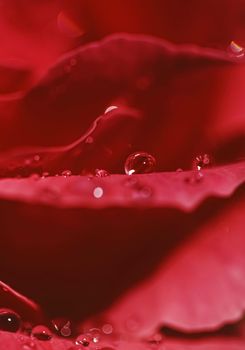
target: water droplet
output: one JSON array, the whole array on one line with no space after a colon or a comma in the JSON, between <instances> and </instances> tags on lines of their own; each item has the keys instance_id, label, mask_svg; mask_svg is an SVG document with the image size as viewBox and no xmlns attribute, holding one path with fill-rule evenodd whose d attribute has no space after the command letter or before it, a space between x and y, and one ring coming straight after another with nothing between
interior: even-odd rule
<instances>
[{"instance_id":1,"label":"water droplet","mask_svg":"<svg viewBox=\"0 0 245 350\"><path fill-rule=\"evenodd\" d=\"M104 324L102 328L102 330L104 333L108 335L112 333L113 332L113 328L111 324Z\"/></svg>"},{"instance_id":2,"label":"water droplet","mask_svg":"<svg viewBox=\"0 0 245 350\"><path fill-rule=\"evenodd\" d=\"M43 179L49 176L50 175L49 172L43 172L41 178Z\"/></svg>"},{"instance_id":3,"label":"water droplet","mask_svg":"<svg viewBox=\"0 0 245 350\"><path fill-rule=\"evenodd\" d=\"M56 332L60 335L64 336L65 337L70 337L72 333L71 324L72 323L68 320L64 318L58 318L53 320L52 319L52 323Z\"/></svg>"},{"instance_id":4,"label":"water droplet","mask_svg":"<svg viewBox=\"0 0 245 350\"><path fill-rule=\"evenodd\" d=\"M234 41L231 41L231 42L228 48L228 52L234 57L240 58L244 56L245 52L245 49Z\"/></svg>"},{"instance_id":5,"label":"water droplet","mask_svg":"<svg viewBox=\"0 0 245 350\"><path fill-rule=\"evenodd\" d=\"M100 187L96 187L93 192L93 196L97 199L101 198L102 197L104 192L102 188Z\"/></svg>"},{"instance_id":6,"label":"water droplet","mask_svg":"<svg viewBox=\"0 0 245 350\"><path fill-rule=\"evenodd\" d=\"M192 166L194 170L198 170L199 171L204 168L210 165L211 161L210 156L207 154L203 154L196 156L193 162Z\"/></svg>"},{"instance_id":7,"label":"water droplet","mask_svg":"<svg viewBox=\"0 0 245 350\"><path fill-rule=\"evenodd\" d=\"M41 159L40 155L35 155L33 158L35 162L41 161L39 160Z\"/></svg>"},{"instance_id":8,"label":"water droplet","mask_svg":"<svg viewBox=\"0 0 245 350\"><path fill-rule=\"evenodd\" d=\"M185 178L185 182L191 184L196 184L202 181L204 177L202 172L199 170L194 171L191 175L191 176Z\"/></svg>"},{"instance_id":9,"label":"water droplet","mask_svg":"<svg viewBox=\"0 0 245 350\"><path fill-rule=\"evenodd\" d=\"M95 176L98 177L106 177L110 175L106 170L102 169L96 169L95 172Z\"/></svg>"},{"instance_id":10,"label":"water droplet","mask_svg":"<svg viewBox=\"0 0 245 350\"><path fill-rule=\"evenodd\" d=\"M40 175L35 173L34 173L30 175L30 179L35 180L35 181L40 179Z\"/></svg>"},{"instance_id":11,"label":"water droplet","mask_svg":"<svg viewBox=\"0 0 245 350\"><path fill-rule=\"evenodd\" d=\"M90 345L91 341L92 340L90 335L88 334L82 334L80 335L76 338L75 343L77 345L82 345L84 347L88 347Z\"/></svg>"},{"instance_id":12,"label":"water droplet","mask_svg":"<svg viewBox=\"0 0 245 350\"><path fill-rule=\"evenodd\" d=\"M64 170L61 174L62 176L66 178L67 177L71 176L72 174L73 173L69 170Z\"/></svg>"},{"instance_id":13,"label":"water droplet","mask_svg":"<svg viewBox=\"0 0 245 350\"><path fill-rule=\"evenodd\" d=\"M106 114L112 111L113 110L117 109L118 107L113 105L111 106L110 106L105 110L104 114Z\"/></svg>"},{"instance_id":14,"label":"water droplet","mask_svg":"<svg viewBox=\"0 0 245 350\"><path fill-rule=\"evenodd\" d=\"M26 340L24 344L22 346L22 350L32 350L36 348L36 344L32 341Z\"/></svg>"},{"instance_id":15,"label":"water droplet","mask_svg":"<svg viewBox=\"0 0 245 350\"><path fill-rule=\"evenodd\" d=\"M85 141L86 144L92 144L94 141L93 137L89 136L88 136Z\"/></svg>"},{"instance_id":16,"label":"water droplet","mask_svg":"<svg viewBox=\"0 0 245 350\"><path fill-rule=\"evenodd\" d=\"M89 334L91 337L92 342L96 344L99 342L101 337L101 333L100 329L96 328L93 328L89 330Z\"/></svg>"},{"instance_id":17,"label":"water droplet","mask_svg":"<svg viewBox=\"0 0 245 350\"><path fill-rule=\"evenodd\" d=\"M0 330L5 331L12 332L16 332L20 329L21 323L21 319L19 315L13 311L8 309L0 309Z\"/></svg>"},{"instance_id":18,"label":"water droplet","mask_svg":"<svg viewBox=\"0 0 245 350\"><path fill-rule=\"evenodd\" d=\"M177 170L176 168L176 172L183 172L183 169L182 168L178 168Z\"/></svg>"},{"instance_id":19,"label":"water droplet","mask_svg":"<svg viewBox=\"0 0 245 350\"><path fill-rule=\"evenodd\" d=\"M135 189L137 193L137 196L141 198L148 198L152 196L152 188L148 186L139 186L139 187Z\"/></svg>"},{"instance_id":20,"label":"water droplet","mask_svg":"<svg viewBox=\"0 0 245 350\"><path fill-rule=\"evenodd\" d=\"M37 325L39 326L35 326L32 330L32 336L39 340L43 341L47 341L51 339L52 338L52 334L50 330L46 327L42 325Z\"/></svg>"},{"instance_id":21,"label":"water droplet","mask_svg":"<svg viewBox=\"0 0 245 350\"><path fill-rule=\"evenodd\" d=\"M155 168L156 162L155 158L151 155L145 152L135 152L127 157L124 168L127 175L139 174L148 173L152 172Z\"/></svg>"}]
</instances>

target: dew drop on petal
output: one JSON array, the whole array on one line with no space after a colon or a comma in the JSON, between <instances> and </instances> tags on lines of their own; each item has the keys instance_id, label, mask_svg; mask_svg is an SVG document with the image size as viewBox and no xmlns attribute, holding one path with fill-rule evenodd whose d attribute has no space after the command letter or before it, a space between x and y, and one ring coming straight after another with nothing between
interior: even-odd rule
<instances>
[{"instance_id":1,"label":"dew drop on petal","mask_svg":"<svg viewBox=\"0 0 245 350\"><path fill-rule=\"evenodd\" d=\"M22 346L22 350L32 350L36 349L36 344L32 341L26 340L24 344Z\"/></svg>"},{"instance_id":2,"label":"dew drop on petal","mask_svg":"<svg viewBox=\"0 0 245 350\"><path fill-rule=\"evenodd\" d=\"M182 172L183 172L183 169L182 168L178 168L177 170L176 168L176 172L179 172L177 173Z\"/></svg>"},{"instance_id":3,"label":"dew drop on petal","mask_svg":"<svg viewBox=\"0 0 245 350\"><path fill-rule=\"evenodd\" d=\"M106 170L102 169L96 169L95 172L95 176L98 177L106 177L110 175Z\"/></svg>"},{"instance_id":4,"label":"dew drop on petal","mask_svg":"<svg viewBox=\"0 0 245 350\"><path fill-rule=\"evenodd\" d=\"M77 345L82 345L84 347L88 347L90 344L92 340L91 336L88 334L81 334L76 338L75 343Z\"/></svg>"},{"instance_id":5,"label":"dew drop on petal","mask_svg":"<svg viewBox=\"0 0 245 350\"><path fill-rule=\"evenodd\" d=\"M230 45L229 43L228 52L233 56L239 58L243 57L245 53L245 49L234 41L231 41Z\"/></svg>"},{"instance_id":6,"label":"dew drop on petal","mask_svg":"<svg viewBox=\"0 0 245 350\"><path fill-rule=\"evenodd\" d=\"M101 198L102 197L104 192L102 188L100 187L96 187L93 192L93 196L97 199Z\"/></svg>"},{"instance_id":7,"label":"dew drop on petal","mask_svg":"<svg viewBox=\"0 0 245 350\"><path fill-rule=\"evenodd\" d=\"M100 329L96 328L93 328L89 330L89 333L91 337L92 342L96 344L100 341L101 336L101 332Z\"/></svg>"},{"instance_id":8,"label":"dew drop on petal","mask_svg":"<svg viewBox=\"0 0 245 350\"><path fill-rule=\"evenodd\" d=\"M65 337L67 337L71 336L72 332L70 326L70 324L68 323L62 327L60 331L61 335Z\"/></svg>"},{"instance_id":9,"label":"dew drop on petal","mask_svg":"<svg viewBox=\"0 0 245 350\"><path fill-rule=\"evenodd\" d=\"M47 341L51 339L52 338L52 334L50 330L46 327L42 325L36 325L32 330L32 336L39 340L43 341Z\"/></svg>"},{"instance_id":10,"label":"dew drop on petal","mask_svg":"<svg viewBox=\"0 0 245 350\"><path fill-rule=\"evenodd\" d=\"M11 310L7 309L0 309L0 330L5 331L12 332L16 332L20 329L21 323L21 319L19 315L15 312Z\"/></svg>"},{"instance_id":11,"label":"dew drop on petal","mask_svg":"<svg viewBox=\"0 0 245 350\"><path fill-rule=\"evenodd\" d=\"M192 163L193 170L198 170L198 171L204 168L209 166L211 163L211 159L209 155L207 154L202 154L197 156L196 156L194 160L193 161L193 165Z\"/></svg>"},{"instance_id":12,"label":"dew drop on petal","mask_svg":"<svg viewBox=\"0 0 245 350\"><path fill-rule=\"evenodd\" d=\"M50 175L49 172L43 172L41 178L43 179L49 176Z\"/></svg>"},{"instance_id":13,"label":"dew drop on petal","mask_svg":"<svg viewBox=\"0 0 245 350\"><path fill-rule=\"evenodd\" d=\"M113 110L117 109L118 107L114 105L111 106L110 106L105 110L104 114L106 114L112 111Z\"/></svg>"},{"instance_id":14,"label":"dew drop on petal","mask_svg":"<svg viewBox=\"0 0 245 350\"><path fill-rule=\"evenodd\" d=\"M156 161L154 157L148 153L144 152L135 152L127 157L126 161L124 166L125 172L128 175L138 174L151 173L154 169L156 165Z\"/></svg>"},{"instance_id":15,"label":"dew drop on petal","mask_svg":"<svg viewBox=\"0 0 245 350\"><path fill-rule=\"evenodd\" d=\"M89 136L88 136L85 141L86 144L92 144L94 141L93 137Z\"/></svg>"},{"instance_id":16,"label":"dew drop on petal","mask_svg":"<svg viewBox=\"0 0 245 350\"><path fill-rule=\"evenodd\" d=\"M113 328L111 324L104 324L102 328L103 333L104 333L108 335L112 333L113 332Z\"/></svg>"},{"instance_id":17,"label":"dew drop on petal","mask_svg":"<svg viewBox=\"0 0 245 350\"><path fill-rule=\"evenodd\" d=\"M199 170L195 171L190 175L191 176L185 178L185 182L193 185L199 183L203 180L204 176L202 172Z\"/></svg>"},{"instance_id":18,"label":"dew drop on petal","mask_svg":"<svg viewBox=\"0 0 245 350\"><path fill-rule=\"evenodd\" d=\"M40 155L35 155L33 158L33 159L35 162L39 162L41 158Z\"/></svg>"},{"instance_id":19,"label":"dew drop on petal","mask_svg":"<svg viewBox=\"0 0 245 350\"><path fill-rule=\"evenodd\" d=\"M72 174L73 173L69 170L64 170L61 174L62 176L66 178L67 177L71 176Z\"/></svg>"}]
</instances>

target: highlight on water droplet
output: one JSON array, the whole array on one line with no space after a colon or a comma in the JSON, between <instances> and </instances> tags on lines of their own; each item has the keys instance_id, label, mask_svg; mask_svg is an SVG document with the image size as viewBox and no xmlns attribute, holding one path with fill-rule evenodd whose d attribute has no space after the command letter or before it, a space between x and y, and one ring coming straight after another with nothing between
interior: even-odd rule
<instances>
[{"instance_id":1,"label":"highlight on water droplet","mask_svg":"<svg viewBox=\"0 0 245 350\"><path fill-rule=\"evenodd\" d=\"M62 318L59 318L52 320L52 323L56 332L64 337L70 337L72 333L72 330L71 321L67 320L69 319Z\"/></svg>"},{"instance_id":2,"label":"highlight on water droplet","mask_svg":"<svg viewBox=\"0 0 245 350\"><path fill-rule=\"evenodd\" d=\"M3 331L12 332L16 332L20 329L21 325L21 319L19 315L15 312L9 309L0 309L0 330Z\"/></svg>"},{"instance_id":3,"label":"highlight on water droplet","mask_svg":"<svg viewBox=\"0 0 245 350\"><path fill-rule=\"evenodd\" d=\"M93 191L93 196L97 199L101 198L103 196L104 192L102 188L100 187L96 187Z\"/></svg>"},{"instance_id":4,"label":"highlight on water droplet","mask_svg":"<svg viewBox=\"0 0 245 350\"><path fill-rule=\"evenodd\" d=\"M245 53L245 49L234 41L231 41L228 48L228 52L233 56L239 58L243 57Z\"/></svg>"},{"instance_id":5,"label":"highlight on water droplet","mask_svg":"<svg viewBox=\"0 0 245 350\"><path fill-rule=\"evenodd\" d=\"M207 154L201 154L197 156L196 156L193 162L192 166L193 170L197 170L199 171L204 168L210 165L211 163L211 159L209 155Z\"/></svg>"},{"instance_id":6,"label":"highlight on water droplet","mask_svg":"<svg viewBox=\"0 0 245 350\"><path fill-rule=\"evenodd\" d=\"M107 170L102 169L96 169L95 172L95 176L98 177L106 177L111 175L106 171Z\"/></svg>"},{"instance_id":7,"label":"highlight on water droplet","mask_svg":"<svg viewBox=\"0 0 245 350\"><path fill-rule=\"evenodd\" d=\"M32 330L32 331L31 335L35 338L42 341L47 341L51 339L52 338L52 334L50 330L46 327L43 325L36 325Z\"/></svg>"},{"instance_id":8,"label":"highlight on water droplet","mask_svg":"<svg viewBox=\"0 0 245 350\"><path fill-rule=\"evenodd\" d=\"M148 153L146 152L136 152L134 153L129 155L126 160L125 162L124 169L126 174L128 175L139 174L150 173L154 170L156 165L156 161L154 157Z\"/></svg>"},{"instance_id":9,"label":"highlight on water droplet","mask_svg":"<svg viewBox=\"0 0 245 350\"><path fill-rule=\"evenodd\" d=\"M118 106L112 105L113 106L109 106L105 111L104 114L106 114L112 111L113 110L118 109Z\"/></svg>"}]
</instances>

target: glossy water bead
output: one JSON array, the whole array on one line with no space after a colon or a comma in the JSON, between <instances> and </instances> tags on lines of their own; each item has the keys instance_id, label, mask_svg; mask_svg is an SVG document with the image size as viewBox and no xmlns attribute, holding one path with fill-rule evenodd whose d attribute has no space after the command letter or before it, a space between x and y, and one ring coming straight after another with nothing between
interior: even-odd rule
<instances>
[{"instance_id":1,"label":"glossy water bead","mask_svg":"<svg viewBox=\"0 0 245 350\"><path fill-rule=\"evenodd\" d=\"M5 331L12 332L16 332L20 329L21 323L21 319L19 315L13 311L8 309L0 309L0 330Z\"/></svg>"},{"instance_id":2,"label":"glossy water bead","mask_svg":"<svg viewBox=\"0 0 245 350\"><path fill-rule=\"evenodd\" d=\"M146 152L136 152L134 153L129 155L126 160L124 167L126 175L141 174L154 172L153 171L156 165L156 161L154 157L148 153Z\"/></svg>"}]
</instances>

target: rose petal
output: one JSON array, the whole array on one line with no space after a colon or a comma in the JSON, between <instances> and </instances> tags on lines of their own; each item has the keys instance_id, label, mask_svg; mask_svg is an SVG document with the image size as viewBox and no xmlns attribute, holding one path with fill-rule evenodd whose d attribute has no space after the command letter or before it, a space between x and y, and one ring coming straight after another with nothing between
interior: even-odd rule
<instances>
[{"instance_id":1,"label":"rose petal","mask_svg":"<svg viewBox=\"0 0 245 350\"><path fill-rule=\"evenodd\" d=\"M244 291L245 293L244 272L245 263L243 250L244 244L244 213L245 207L244 196L235 203L231 202L212 218L209 216L207 222L203 221L203 225L196 229L194 237L189 237L186 242L175 248L169 257L164 257L157 271L147 280L138 284L135 289L130 290L104 317L114 324L117 329L124 330L129 329L126 319L133 320L138 327L132 331L142 333L152 332L159 324L181 329L187 332L198 331L205 329L216 329L226 323L234 322L242 317L245 307ZM215 210L215 206L208 206L207 211ZM192 220L197 220L197 213Z\"/></svg>"},{"instance_id":2,"label":"rose petal","mask_svg":"<svg viewBox=\"0 0 245 350\"><path fill-rule=\"evenodd\" d=\"M203 339L191 341L185 340L164 339L162 343L158 344L150 344L142 341L122 339L115 342L109 340L106 346L101 347L101 350L135 350L133 349L142 350L152 349L161 350L200 350L204 349L211 350L244 350L244 340L237 338L226 338L209 339ZM5 332L0 332L0 349L3 350L7 349L10 350L27 350L29 345L30 349L43 350L70 350L74 344L70 340L54 338L49 341L41 341L18 334L13 334ZM71 349L75 350L75 348Z\"/></svg>"},{"instance_id":3,"label":"rose petal","mask_svg":"<svg viewBox=\"0 0 245 350\"><path fill-rule=\"evenodd\" d=\"M207 198L212 197L229 197L245 180L245 162L204 170L201 172L195 171L160 173L127 176L123 175L114 175L104 178L82 176L78 177L74 176L70 176L48 177L43 180L38 181L35 176L30 178L22 179L2 179L0 182L0 198L8 200L16 200L31 203L40 203L60 207L100 208L109 207L122 207L131 208L144 207L148 208L161 207L170 207L177 208L187 211L192 211ZM100 188L104 191L98 201L94 198L94 192L95 188Z\"/></svg>"},{"instance_id":4,"label":"rose petal","mask_svg":"<svg viewBox=\"0 0 245 350\"><path fill-rule=\"evenodd\" d=\"M232 101L225 96L225 101L219 96L231 75L238 74L244 76L243 64L234 64L245 60L230 57L227 53L190 46L175 46L161 40L143 36L133 36L120 34L110 37L100 42L85 46L65 56L48 72L46 76L26 97L22 105L22 115L16 128L16 132L11 139L12 145L20 144L64 144L72 142L86 130L93 120L111 105L126 106L137 108L144 117L139 127L132 146L135 150L144 149L158 157L159 169L180 166L178 159L182 159L183 165L189 165L193 156L198 152L208 148L212 151L221 146L220 137L223 142L243 134L244 119L239 117L235 119L230 113L225 116L229 122L220 122L220 115L216 110L223 101L222 111L226 104L240 104L241 83L235 90L233 86L227 88L228 92L233 89ZM240 147L229 151L235 154L240 151ZM218 135L210 126L214 124L218 126L213 129L219 130ZM231 117L233 121L233 128L228 127Z\"/></svg>"},{"instance_id":5,"label":"rose petal","mask_svg":"<svg viewBox=\"0 0 245 350\"><path fill-rule=\"evenodd\" d=\"M156 174L128 176L119 176L113 175L105 178L69 177L57 177L38 180L32 179L8 179L0 181L2 200L0 214L2 233L1 242L2 250L0 263L4 268L1 273L2 280L14 286L17 290L39 302L51 316L66 316L80 320L111 305L112 301L141 280L150 276L163 257L190 235L205 224L210 216L210 204L214 216L227 202L222 198L232 194L244 180L243 170L245 166L240 164L228 167L206 170L203 181L194 184L183 181L187 174L183 173ZM188 300L180 299L179 303L183 303L180 316L169 311L168 318L172 317L173 324L186 329L206 328L216 326L233 318L228 308L222 313L202 315L199 300L195 300L193 315L189 310ZM142 326L139 331L144 334L158 326L164 321L168 321L161 312L166 307L161 297L153 299L152 294L144 293L144 288L153 293L155 284L151 277L145 287L138 290L137 300L146 298L148 303L145 309ZM122 307L115 310L113 318L119 329L124 327L127 308ZM173 208L177 207L188 211L200 205L197 213L188 214ZM147 180L155 192L135 184L134 180L144 184ZM148 309L154 306L153 301L158 302L160 308L155 312L149 314ZM215 302L219 305L221 296L210 289ZM142 303L134 302L135 311L142 310ZM209 199L208 205L199 203L210 196L218 199ZM234 301L240 297L239 290L232 296ZM100 188L101 197L94 192L96 188ZM235 191L234 198L239 200L239 192ZM242 312L242 306L238 301L238 311ZM217 276L211 276L211 286ZM170 197L175 200L171 206ZM190 208L189 200L193 201Z\"/></svg>"}]
</instances>

